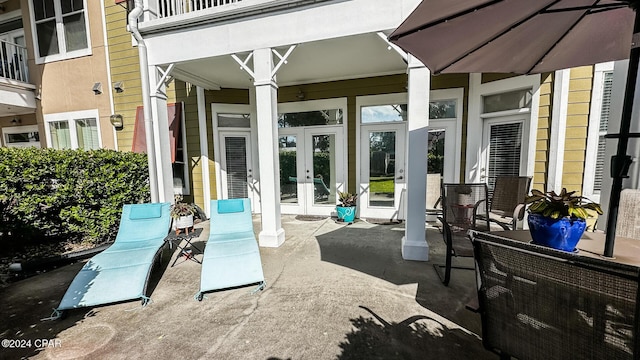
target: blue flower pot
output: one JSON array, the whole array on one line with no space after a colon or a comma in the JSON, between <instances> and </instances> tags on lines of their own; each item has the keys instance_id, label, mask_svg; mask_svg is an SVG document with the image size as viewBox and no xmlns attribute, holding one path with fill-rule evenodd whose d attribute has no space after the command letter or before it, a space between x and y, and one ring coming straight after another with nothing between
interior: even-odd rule
<instances>
[{"instance_id":1,"label":"blue flower pot","mask_svg":"<svg viewBox=\"0 0 640 360\"><path fill-rule=\"evenodd\" d=\"M350 223L354 221L355 218L356 208L355 206L351 207L346 207L336 206L338 220L339 220Z\"/></svg>"},{"instance_id":2,"label":"blue flower pot","mask_svg":"<svg viewBox=\"0 0 640 360\"><path fill-rule=\"evenodd\" d=\"M586 221L582 219L570 219L568 218L554 219L538 214L529 214L528 221L530 231L534 244L545 246L569 252L575 251L578 242L586 229Z\"/></svg>"}]
</instances>

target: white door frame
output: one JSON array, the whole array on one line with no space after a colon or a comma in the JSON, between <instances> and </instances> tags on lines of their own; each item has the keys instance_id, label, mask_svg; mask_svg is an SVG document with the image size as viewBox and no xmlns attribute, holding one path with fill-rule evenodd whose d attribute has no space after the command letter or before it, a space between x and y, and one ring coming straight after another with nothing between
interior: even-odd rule
<instances>
[{"instance_id":1,"label":"white door frame","mask_svg":"<svg viewBox=\"0 0 640 360\"><path fill-rule=\"evenodd\" d=\"M216 181L216 199L223 199L223 194L222 179L225 178L222 173L222 155L223 147L221 146L220 133L227 133L236 131L242 133L250 132L250 145L251 151L250 157L252 162L251 167L253 175L251 182L251 188L258 190L250 192L250 197L253 213L261 213L259 185L260 187L260 183L259 179L258 154L257 146L251 146L257 143L257 139L256 122L250 105L227 104L219 103L212 103L211 106L213 138L213 146ZM218 114L248 114L251 116L250 123L250 128L234 128L230 127L218 128ZM206 198L205 201L210 201Z\"/></svg>"},{"instance_id":2,"label":"white door frame","mask_svg":"<svg viewBox=\"0 0 640 360\"><path fill-rule=\"evenodd\" d=\"M428 130L444 128L446 133L445 146L445 153L443 175L443 182L454 183L459 183L461 167L462 129L463 104L464 98L464 88L453 88L451 89L433 90L430 92L429 101L455 100L456 104L456 117L444 119L430 119Z\"/></svg>"},{"instance_id":3,"label":"white door frame","mask_svg":"<svg viewBox=\"0 0 640 360\"><path fill-rule=\"evenodd\" d=\"M406 122L397 122L393 123L383 123L362 125L360 133L360 149L362 162L359 167L360 171L359 177L360 181L359 188L359 213L361 217L378 218L382 218L386 219L397 218L399 213L401 204L401 197L406 187L406 142L407 126ZM370 193L370 183L369 179L370 171L370 161L365 160L370 158L370 153L369 134L372 132L392 132L396 132L395 147L394 192L394 203L393 207L373 206L369 205Z\"/></svg>"}]
</instances>

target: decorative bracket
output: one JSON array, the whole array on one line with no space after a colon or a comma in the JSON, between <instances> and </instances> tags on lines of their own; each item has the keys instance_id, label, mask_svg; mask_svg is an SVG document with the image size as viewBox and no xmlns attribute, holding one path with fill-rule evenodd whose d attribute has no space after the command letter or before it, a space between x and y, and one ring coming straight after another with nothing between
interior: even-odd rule
<instances>
[{"instance_id":1,"label":"decorative bracket","mask_svg":"<svg viewBox=\"0 0 640 360\"><path fill-rule=\"evenodd\" d=\"M298 45L291 45L284 55L280 55L280 54L276 49L272 49L273 54L275 54L279 59L279 61L273 69L271 74L271 78L274 78L277 72L282 65L288 63L287 59L296 47Z\"/></svg>"},{"instance_id":2,"label":"decorative bracket","mask_svg":"<svg viewBox=\"0 0 640 360\"><path fill-rule=\"evenodd\" d=\"M393 49L394 50L402 57L405 62L408 62L408 56L406 52L396 45L388 41L387 35L382 32L377 32L377 34L387 45L387 49L389 50Z\"/></svg>"},{"instance_id":3,"label":"decorative bracket","mask_svg":"<svg viewBox=\"0 0 640 360\"><path fill-rule=\"evenodd\" d=\"M282 55L275 49L271 49L272 53L278 58L278 61L271 71L270 78L273 79L281 66L288 63L287 59L296 47L298 45L291 45L286 52ZM254 71L250 68L249 63L253 56L253 51L247 55L245 59L243 60L235 54L231 55L234 60L239 64L241 69L245 70L255 81L256 77Z\"/></svg>"},{"instance_id":4,"label":"decorative bracket","mask_svg":"<svg viewBox=\"0 0 640 360\"><path fill-rule=\"evenodd\" d=\"M252 52L248 54L248 56L244 59L246 60L242 60L235 54L231 55L234 60L239 64L241 69L245 70L248 74L249 73L252 78L255 79L255 75L253 71L248 65L248 63L253 56L253 52Z\"/></svg>"},{"instance_id":5,"label":"decorative bracket","mask_svg":"<svg viewBox=\"0 0 640 360\"><path fill-rule=\"evenodd\" d=\"M161 78L159 80L156 85L155 91L156 95L157 93L161 93L166 96L166 94L162 93L160 90L163 85L168 85L173 79L174 78L170 75L175 66L173 63L168 66L166 70L164 70L156 65L156 70L161 74Z\"/></svg>"}]
</instances>

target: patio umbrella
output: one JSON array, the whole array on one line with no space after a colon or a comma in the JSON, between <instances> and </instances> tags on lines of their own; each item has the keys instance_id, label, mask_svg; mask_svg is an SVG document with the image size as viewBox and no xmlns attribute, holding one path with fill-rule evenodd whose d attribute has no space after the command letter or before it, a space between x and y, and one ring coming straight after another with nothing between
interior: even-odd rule
<instances>
[{"instance_id":1,"label":"patio umbrella","mask_svg":"<svg viewBox=\"0 0 640 360\"><path fill-rule=\"evenodd\" d=\"M626 177L631 160L626 154L629 137L638 136L629 133L640 52L640 19L635 11L640 0L446 0L424 0L390 36L389 40L422 61L434 73L469 73L473 72L531 74L630 58L623 108L620 134L609 134L609 138L618 138L617 154L611 160L611 175L613 179L607 222L607 238L604 254L612 257L617 213L622 185L622 179Z\"/></svg>"}]
</instances>

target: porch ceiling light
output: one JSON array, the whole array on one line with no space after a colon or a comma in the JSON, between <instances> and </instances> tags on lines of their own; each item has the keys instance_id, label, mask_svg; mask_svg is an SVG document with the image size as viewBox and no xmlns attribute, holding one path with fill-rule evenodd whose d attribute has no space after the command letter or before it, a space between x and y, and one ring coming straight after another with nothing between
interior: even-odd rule
<instances>
[{"instance_id":1,"label":"porch ceiling light","mask_svg":"<svg viewBox=\"0 0 640 360\"><path fill-rule=\"evenodd\" d=\"M115 130L122 130L124 126L123 120L123 116L120 114L114 114L110 116L110 121L112 125L117 129Z\"/></svg>"}]
</instances>

